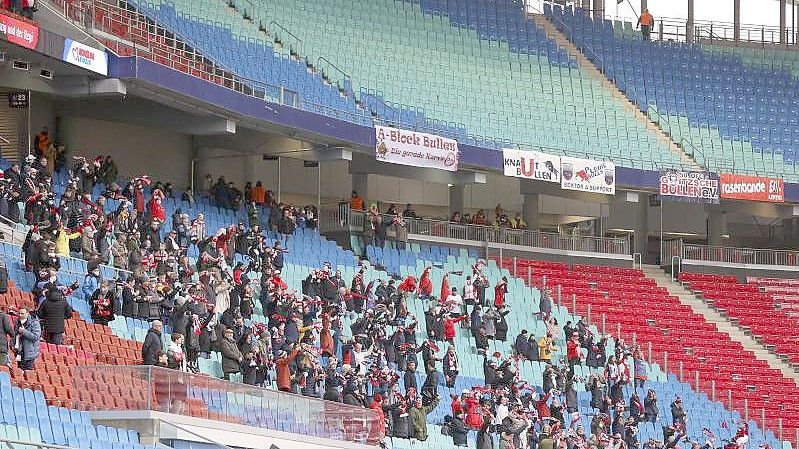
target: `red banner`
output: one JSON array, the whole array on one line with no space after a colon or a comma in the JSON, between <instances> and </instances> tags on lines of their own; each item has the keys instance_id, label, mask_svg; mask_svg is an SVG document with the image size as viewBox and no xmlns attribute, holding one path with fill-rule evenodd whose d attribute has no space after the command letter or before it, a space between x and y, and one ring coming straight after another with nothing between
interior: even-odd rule
<instances>
[{"instance_id":1,"label":"red banner","mask_svg":"<svg viewBox=\"0 0 799 449\"><path fill-rule=\"evenodd\" d=\"M38 26L16 18L0 13L0 34L5 36L8 41L29 49L36 49L39 37L39 30Z\"/></svg>"},{"instance_id":2,"label":"red banner","mask_svg":"<svg viewBox=\"0 0 799 449\"><path fill-rule=\"evenodd\" d=\"M721 198L756 201L773 202L784 203L784 180L775 178L767 178L751 176L728 174L720 174Z\"/></svg>"}]
</instances>

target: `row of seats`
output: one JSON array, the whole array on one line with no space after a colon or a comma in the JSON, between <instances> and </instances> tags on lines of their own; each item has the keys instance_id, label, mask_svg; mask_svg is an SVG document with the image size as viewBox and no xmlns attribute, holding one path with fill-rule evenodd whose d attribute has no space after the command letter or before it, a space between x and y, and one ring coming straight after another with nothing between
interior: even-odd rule
<instances>
[{"instance_id":1,"label":"row of seats","mask_svg":"<svg viewBox=\"0 0 799 449\"><path fill-rule=\"evenodd\" d=\"M647 42L618 33L611 21L594 21L581 11L556 6L545 11L557 26L595 63L603 67L606 75L633 101L703 165L712 170L756 173L783 177L789 181L799 180L796 163L799 158L799 136L796 132L799 103L795 98L799 88L792 71L793 57L788 58L777 52L720 49L712 46L669 42ZM778 59L782 62L770 64L754 63L758 56ZM710 131L706 136L701 132L703 128Z\"/></svg>"},{"instance_id":2,"label":"row of seats","mask_svg":"<svg viewBox=\"0 0 799 449\"><path fill-rule=\"evenodd\" d=\"M799 328L796 324L796 316L790 306L799 302L799 286L788 282L796 280L787 280L752 278L744 284L739 283L735 276L728 276L682 272L678 279L685 283L694 291L740 326L752 332L753 336L767 346L772 346L777 352L786 356L791 363L799 363Z\"/></svg>"}]
</instances>

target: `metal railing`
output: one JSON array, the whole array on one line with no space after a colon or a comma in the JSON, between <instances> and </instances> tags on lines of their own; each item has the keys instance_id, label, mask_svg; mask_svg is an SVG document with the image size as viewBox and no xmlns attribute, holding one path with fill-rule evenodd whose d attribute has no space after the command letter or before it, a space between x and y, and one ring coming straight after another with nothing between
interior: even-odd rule
<instances>
[{"instance_id":1,"label":"metal railing","mask_svg":"<svg viewBox=\"0 0 799 449\"><path fill-rule=\"evenodd\" d=\"M73 381L76 393L73 403L77 409L91 411L156 411L282 431L300 435L373 445L378 445L385 435L383 424L374 410L219 379L153 366L107 366L76 367L73 371Z\"/></svg>"},{"instance_id":2,"label":"metal railing","mask_svg":"<svg viewBox=\"0 0 799 449\"><path fill-rule=\"evenodd\" d=\"M682 240L674 240L663 243L664 252L663 263L668 263L674 258L678 258L682 261L698 261L707 262L710 266L714 263L756 265L786 267L796 267L799 271L799 251L791 250L767 249L747 248L716 246L690 243L686 243Z\"/></svg>"},{"instance_id":3,"label":"metal railing","mask_svg":"<svg viewBox=\"0 0 799 449\"><path fill-rule=\"evenodd\" d=\"M503 227L456 223L443 220L423 218L411 219L403 218L404 230L397 229L397 224L388 225L387 233L389 238L396 238L397 233L407 233L408 240L417 240L434 241L438 239L450 239L471 242L473 246L487 246L491 244L502 244L551 250L572 251L626 256L630 256L630 241L626 238L585 236ZM364 232L369 234L371 227L368 220L375 218L385 224L393 222L394 216L382 214L373 215L362 211L354 211L345 206L327 210L320 214L320 221L332 221L324 227L329 230L333 227L352 232Z\"/></svg>"}]
</instances>

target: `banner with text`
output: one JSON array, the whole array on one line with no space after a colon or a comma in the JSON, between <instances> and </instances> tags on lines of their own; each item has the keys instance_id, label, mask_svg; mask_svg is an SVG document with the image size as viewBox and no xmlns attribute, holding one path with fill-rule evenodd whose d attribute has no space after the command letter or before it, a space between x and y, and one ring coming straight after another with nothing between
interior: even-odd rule
<instances>
[{"instance_id":1,"label":"banner with text","mask_svg":"<svg viewBox=\"0 0 799 449\"><path fill-rule=\"evenodd\" d=\"M36 49L39 37L39 28L35 25L8 15L0 13L0 35L3 35L11 43L16 44L29 49Z\"/></svg>"},{"instance_id":2,"label":"banner with text","mask_svg":"<svg viewBox=\"0 0 799 449\"><path fill-rule=\"evenodd\" d=\"M539 152L514 149L503 149L503 158L504 172L505 176L559 183L561 182L561 171L560 156L552 155Z\"/></svg>"},{"instance_id":3,"label":"banner with text","mask_svg":"<svg viewBox=\"0 0 799 449\"><path fill-rule=\"evenodd\" d=\"M66 38L62 59L67 62L102 75L108 75L108 58L106 52Z\"/></svg>"},{"instance_id":4,"label":"banner with text","mask_svg":"<svg viewBox=\"0 0 799 449\"><path fill-rule=\"evenodd\" d=\"M782 179L730 174L720 174L721 194L722 198L780 203L784 202L784 180Z\"/></svg>"},{"instance_id":5,"label":"banner with text","mask_svg":"<svg viewBox=\"0 0 799 449\"><path fill-rule=\"evenodd\" d=\"M615 187L616 183L615 174L615 164L605 161L598 161L561 156L561 188L569 190L573 190L611 195L615 194Z\"/></svg>"},{"instance_id":6,"label":"banner with text","mask_svg":"<svg viewBox=\"0 0 799 449\"><path fill-rule=\"evenodd\" d=\"M432 168L450 171L457 171L459 159L458 144L456 140L429 134L383 126L375 126L376 136L376 159L380 161L410 166Z\"/></svg>"},{"instance_id":7,"label":"banner with text","mask_svg":"<svg viewBox=\"0 0 799 449\"><path fill-rule=\"evenodd\" d=\"M697 203L719 203L719 181L711 177L709 173L705 172L690 172L671 170L661 172L659 184L659 191L661 198L666 199Z\"/></svg>"}]
</instances>

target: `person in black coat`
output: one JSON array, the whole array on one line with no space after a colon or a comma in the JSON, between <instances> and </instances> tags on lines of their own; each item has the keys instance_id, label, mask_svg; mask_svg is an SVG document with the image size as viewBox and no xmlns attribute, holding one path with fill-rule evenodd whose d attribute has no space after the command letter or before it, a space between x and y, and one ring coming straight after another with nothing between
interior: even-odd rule
<instances>
[{"instance_id":1,"label":"person in black coat","mask_svg":"<svg viewBox=\"0 0 799 449\"><path fill-rule=\"evenodd\" d=\"M450 436L453 438L453 445L467 447L467 440L468 430L465 425L462 412L459 412L450 420L449 425Z\"/></svg>"},{"instance_id":2,"label":"person in black coat","mask_svg":"<svg viewBox=\"0 0 799 449\"><path fill-rule=\"evenodd\" d=\"M45 333L45 342L58 345L63 345L63 335L65 328L65 320L72 317L73 310L64 297L63 292L55 286L52 286L47 292L46 300L38 307L37 316L42 322Z\"/></svg>"},{"instance_id":3,"label":"person in black coat","mask_svg":"<svg viewBox=\"0 0 799 449\"><path fill-rule=\"evenodd\" d=\"M0 310L0 365L4 366L9 363L8 348L9 350L8 343L10 339L12 342L15 336L14 327L10 318L4 311Z\"/></svg>"},{"instance_id":4,"label":"person in black coat","mask_svg":"<svg viewBox=\"0 0 799 449\"><path fill-rule=\"evenodd\" d=\"M158 361L158 354L159 352L163 353L162 330L163 324L160 320L156 320L151 323L151 327L146 336L142 349L142 353L143 365L155 365Z\"/></svg>"},{"instance_id":5,"label":"person in black coat","mask_svg":"<svg viewBox=\"0 0 799 449\"><path fill-rule=\"evenodd\" d=\"M403 376L403 382L406 394L412 388L418 392L418 386L416 376L416 360L411 360L407 363L406 368L407 368Z\"/></svg>"},{"instance_id":6,"label":"person in black coat","mask_svg":"<svg viewBox=\"0 0 799 449\"><path fill-rule=\"evenodd\" d=\"M529 354L529 343L528 338L529 338L527 330L523 329L517 336L515 340L514 347L517 354L525 358L527 358Z\"/></svg>"},{"instance_id":7,"label":"person in black coat","mask_svg":"<svg viewBox=\"0 0 799 449\"><path fill-rule=\"evenodd\" d=\"M500 307L498 310L499 313L499 317L496 322L495 327L495 339L501 341L506 341L507 337L508 328L508 324L505 318L505 316L509 314L511 310L504 310Z\"/></svg>"}]
</instances>

